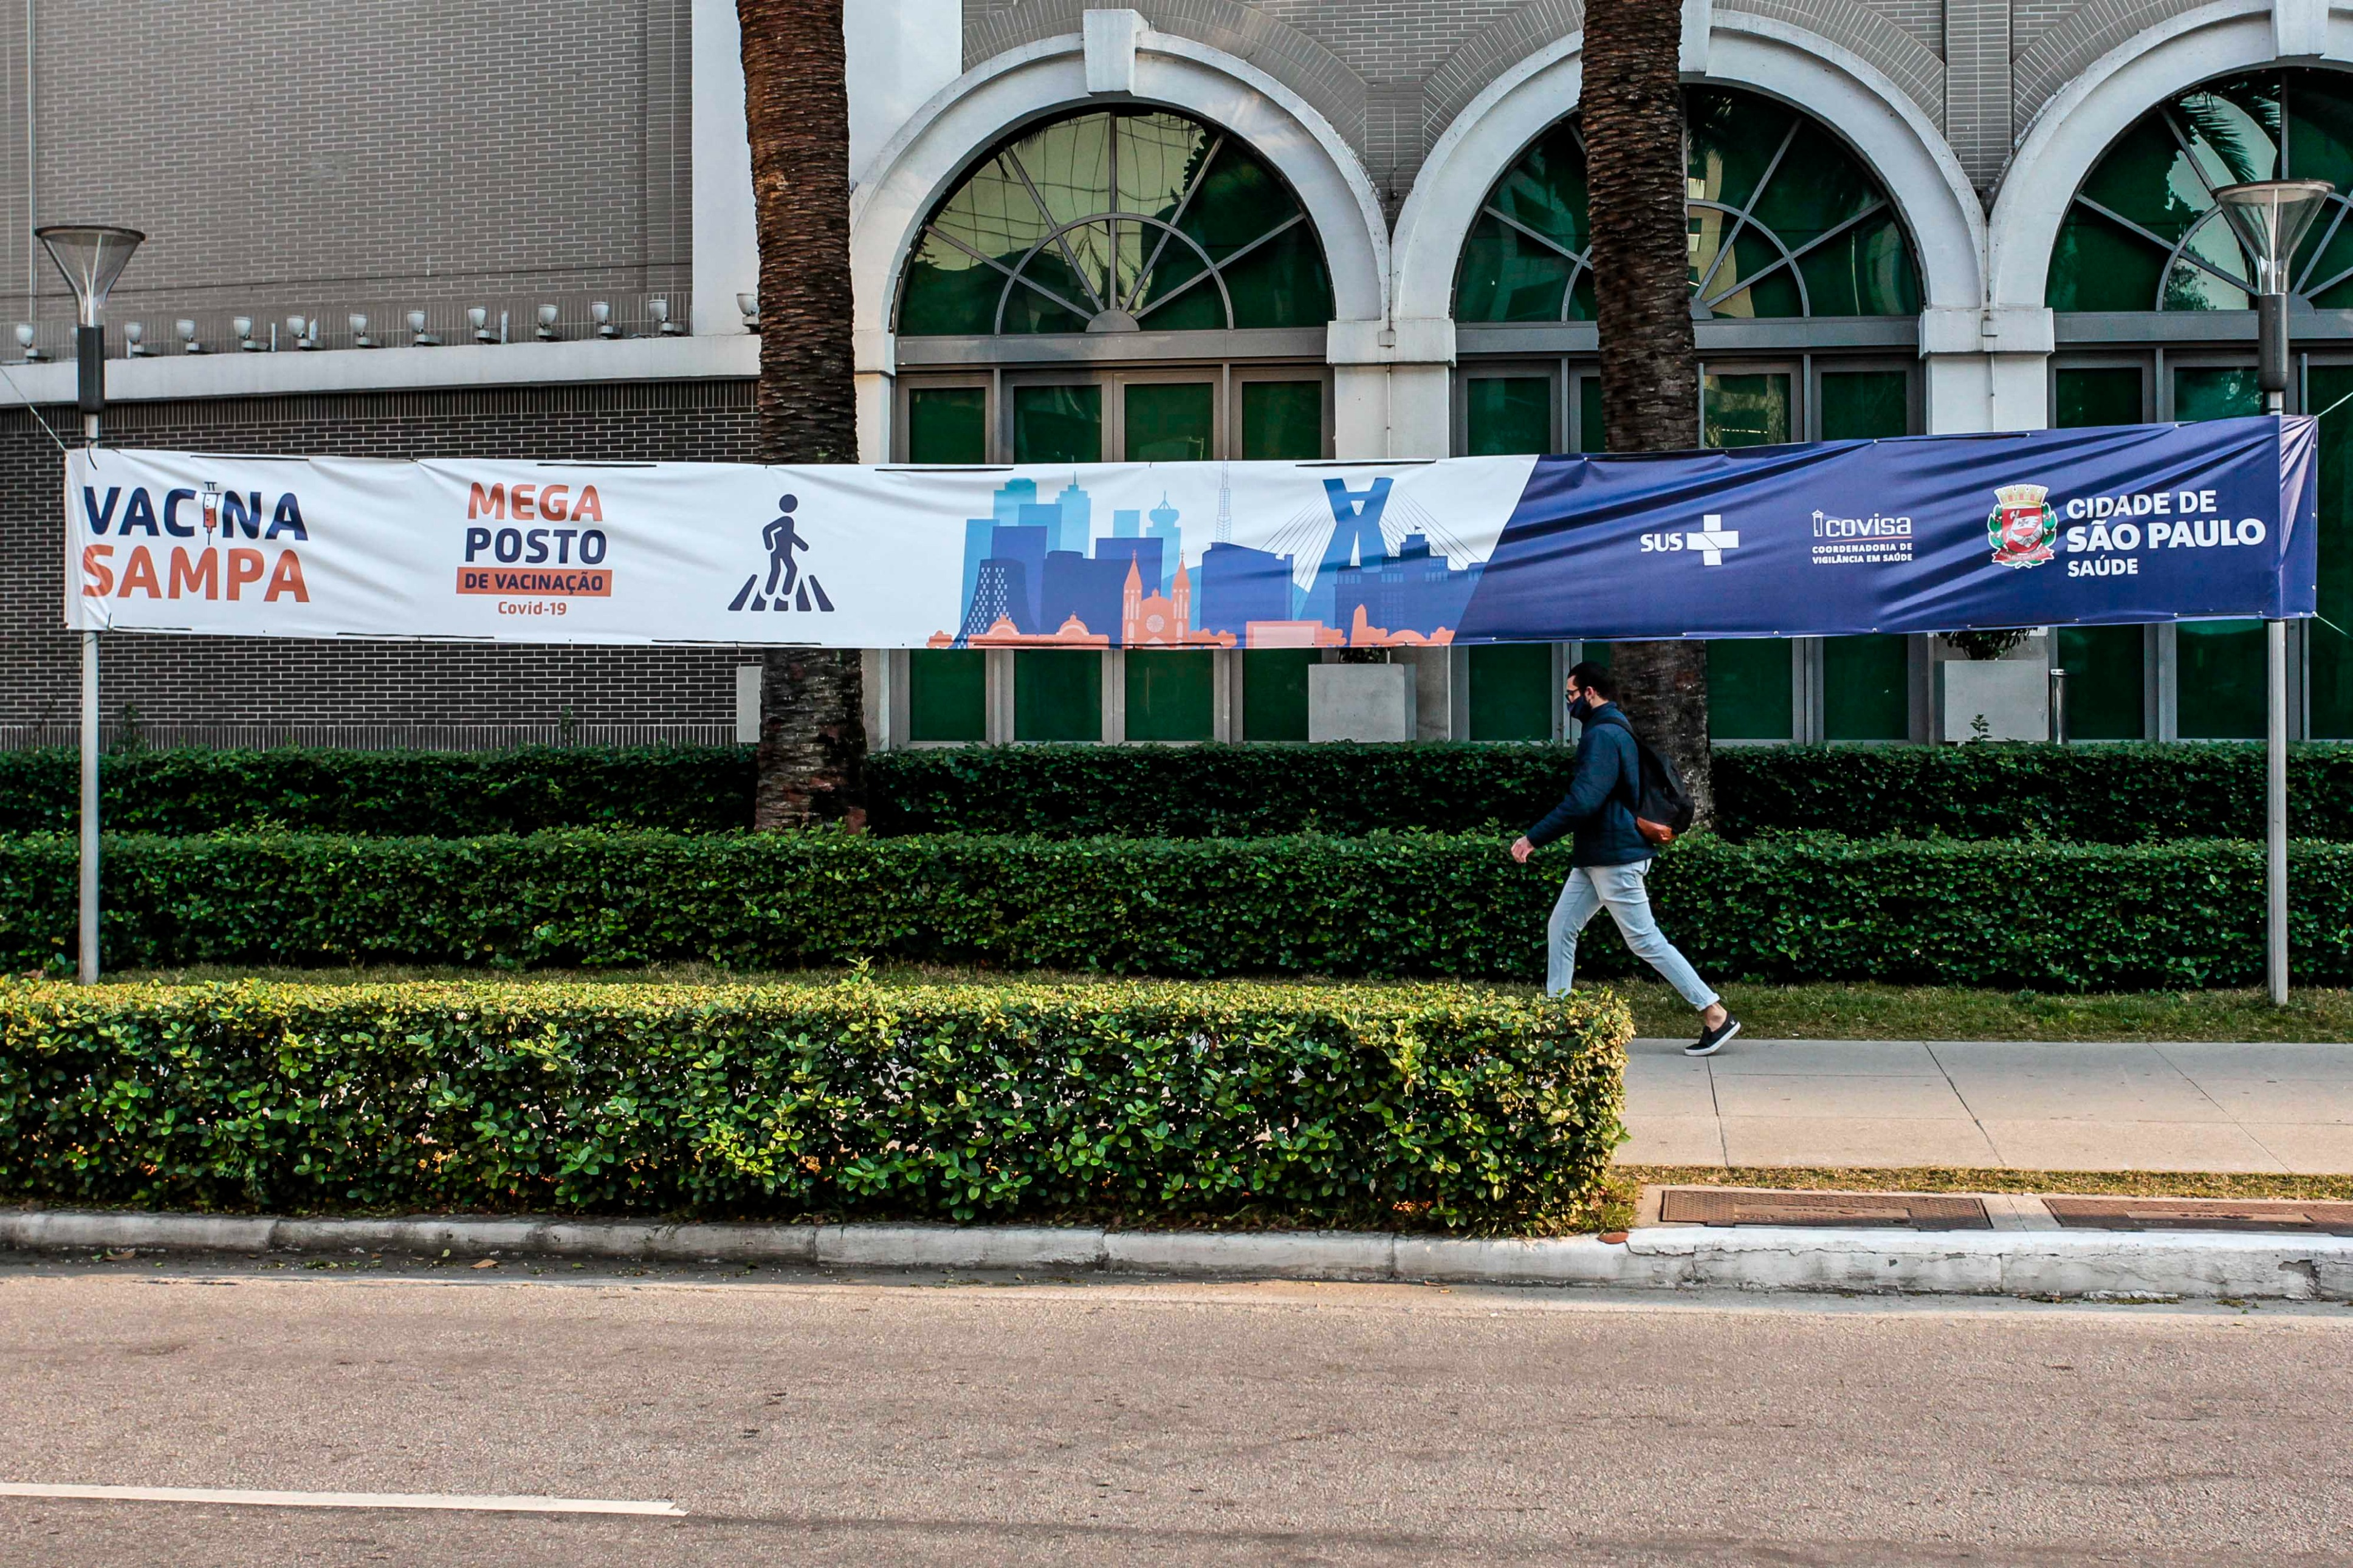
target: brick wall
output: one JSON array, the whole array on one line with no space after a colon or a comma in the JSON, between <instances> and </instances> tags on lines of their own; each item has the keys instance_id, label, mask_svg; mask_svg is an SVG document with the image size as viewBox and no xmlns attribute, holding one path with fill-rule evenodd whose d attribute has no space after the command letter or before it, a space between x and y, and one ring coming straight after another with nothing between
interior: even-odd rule
<instances>
[{"instance_id":1,"label":"brick wall","mask_svg":"<svg viewBox=\"0 0 2353 1568\"><path fill-rule=\"evenodd\" d=\"M339 323L347 308L481 304L479 297L683 289L691 265L688 0L406 0L402 5L296 4L284 0L166 0L73 5L49 0L33 8L38 216L42 221L120 221L151 236L116 295L112 319L156 321L208 310L280 319L299 309ZM25 16L15 14L0 45L0 289L21 316L27 256ZM65 288L44 258L37 270L47 314L70 316Z\"/></svg>"},{"instance_id":2,"label":"brick wall","mask_svg":"<svg viewBox=\"0 0 2353 1568\"><path fill-rule=\"evenodd\" d=\"M721 725L733 721L733 667L752 658L729 648L498 647L113 635L103 639L101 710L112 721L131 703L143 724L554 725L568 718L582 725ZM724 382L266 399L119 406L108 414L108 437L121 445L381 457L501 457L628 460L750 460L754 442L751 384ZM61 626L60 452L23 409L0 412L0 725L59 723L74 717L79 699L79 647ZM47 411L61 431L76 428L69 410Z\"/></svg>"}]
</instances>

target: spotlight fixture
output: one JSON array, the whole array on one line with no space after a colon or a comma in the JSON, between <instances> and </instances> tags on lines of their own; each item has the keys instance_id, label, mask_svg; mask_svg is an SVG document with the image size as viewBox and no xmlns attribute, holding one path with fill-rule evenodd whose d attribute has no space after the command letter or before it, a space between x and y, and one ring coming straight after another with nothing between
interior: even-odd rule
<instances>
[{"instance_id":1,"label":"spotlight fixture","mask_svg":"<svg viewBox=\"0 0 2353 1568\"><path fill-rule=\"evenodd\" d=\"M561 337L557 325L560 312L557 306L552 303L538 305L536 312L537 326L536 336L542 341L559 341Z\"/></svg>"},{"instance_id":2,"label":"spotlight fixture","mask_svg":"<svg viewBox=\"0 0 2353 1568\"><path fill-rule=\"evenodd\" d=\"M470 307L466 313L474 341L480 343L491 343L498 341L498 336L488 328L488 308L480 307Z\"/></svg>"},{"instance_id":3,"label":"spotlight fixture","mask_svg":"<svg viewBox=\"0 0 2353 1568\"><path fill-rule=\"evenodd\" d=\"M608 340L621 336L620 329L612 320L612 310L609 302L599 300L590 303L590 313L596 335Z\"/></svg>"},{"instance_id":4,"label":"spotlight fixture","mask_svg":"<svg viewBox=\"0 0 2353 1568\"><path fill-rule=\"evenodd\" d=\"M363 313L351 313L347 319L353 336L354 348L372 349L378 345L368 336L369 317Z\"/></svg>"},{"instance_id":5,"label":"spotlight fixture","mask_svg":"<svg viewBox=\"0 0 2353 1568\"><path fill-rule=\"evenodd\" d=\"M124 332L127 343L127 356L132 358L151 357L153 352L143 344L143 323L136 321L125 322Z\"/></svg>"},{"instance_id":6,"label":"spotlight fixture","mask_svg":"<svg viewBox=\"0 0 2353 1568\"><path fill-rule=\"evenodd\" d=\"M25 363L38 363L49 357L37 346L37 333L35 326L28 322L18 322L15 330L16 339L22 352Z\"/></svg>"},{"instance_id":7,"label":"spotlight fixture","mask_svg":"<svg viewBox=\"0 0 2353 1568\"><path fill-rule=\"evenodd\" d=\"M263 346L253 335L254 319L248 316L239 316L232 319L232 327L241 352L249 353L260 352Z\"/></svg>"},{"instance_id":8,"label":"spotlight fixture","mask_svg":"<svg viewBox=\"0 0 2353 1568\"><path fill-rule=\"evenodd\" d=\"M185 353L198 354L207 352L197 337L196 322L191 319L178 319L175 323L175 329Z\"/></svg>"},{"instance_id":9,"label":"spotlight fixture","mask_svg":"<svg viewBox=\"0 0 2353 1568\"><path fill-rule=\"evenodd\" d=\"M736 302L744 328L748 331L757 331L759 327L758 299L756 292L738 292L735 297Z\"/></svg>"},{"instance_id":10,"label":"spotlight fixture","mask_svg":"<svg viewBox=\"0 0 2353 1568\"><path fill-rule=\"evenodd\" d=\"M438 346L442 340L427 331L427 313L421 310L413 310L406 312L406 321L412 336L412 346Z\"/></svg>"},{"instance_id":11,"label":"spotlight fixture","mask_svg":"<svg viewBox=\"0 0 2353 1568\"><path fill-rule=\"evenodd\" d=\"M667 298L658 297L648 300L648 314L656 325L659 335L681 335L684 330L681 324L671 321L670 303Z\"/></svg>"},{"instance_id":12,"label":"spotlight fixture","mask_svg":"<svg viewBox=\"0 0 2353 1568\"><path fill-rule=\"evenodd\" d=\"M320 347L318 321L314 317L307 320L301 314L288 317L287 325L294 336L297 349L306 351L315 350Z\"/></svg>"}]
</instances>

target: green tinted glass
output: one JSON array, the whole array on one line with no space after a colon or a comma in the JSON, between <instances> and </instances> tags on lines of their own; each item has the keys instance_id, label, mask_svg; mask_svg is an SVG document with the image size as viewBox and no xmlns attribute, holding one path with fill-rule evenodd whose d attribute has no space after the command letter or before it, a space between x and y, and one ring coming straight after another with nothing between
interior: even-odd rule
<instances>
[{"instance_id":1,"label":"green tinted glass","mask_svg":"<svg viewBox=\"0 0 2353 1568\"><path fill-rule=\"evenodd\" d=\"M2353 87L2340 72L2297 68L2212 81L2187 90L2143 117L2116 141L2085 180L2060 230L2046 281L2046 303L2058 310L2242 310L2250 306L2251 269L2244 253L2214 209L2213 191L2228 184L2284 177L2326 179L2340 191L2302 242L2290 269L2294 287L2322 309L2353 307L2353 236L2343 232L2344 190L2353 176Z\"/></svg>"},{"instance_id":2,"label":"green tinted glass","mask_svg":"<svg viewBox=\"0 0 2353 1568\"><path fill-rule=\"evenodd\" d=\"M2155 308L2165 276L2167 255L2143 239L2078 204L2063 224L2055 244L2046 286L2046 304L2059 311L2144 310Z\"/></svg>"},{"instance_id":3,"label":"green tinted glass","mask_svg":"<svg viewBox=\"0 0 2353 1568\"><path fill-rule=\"evenodd\" d=\"M2052 427L2061 428L2132 425L2143 422L2142 371L2136 367L2063 369L2055 373Z\"/></svg>"},{"instance_id":4,"label":"green tinted glass","mask_svg":"<svg viewBox=\"0 0 2353 1568\"><path fill-rule=\"evenodd\" d=\"M2324 619L2306 622L2309 717L2314 738L2353 739L2353 638L2337 628L2353 629L2353 424L2339 416L2319 421L2318 615ZM2308 388L2312 406L2326 409L2353 392L2353 366L2313 367Z\"/></svg>"},{"instance_id":5,"label":"green tinted glass","mask_svg":"<svg viewBox=\"0 0 2353 1568\"><path fill-rule=\"evenodd\" d=\"M1715 89L1695 89L1685 92L1688 192L1694 198L1744 210L1755 200L1769 174L1778 176L1788 140L1801 125L1798 115L1782 105L1747 94Z\"/></svg>"},{"instance_id":6,"label":"green tinted glass","mask_svg":"<svg viewBox=\"0 0 2353 1568\"><path fill-rule=\"evenodd\" d=\"M1297 325L1324 325L1334 315L1329 284L1311 226L1303 222L1232 262L1220 272L1231 301L1232 323L1237 329L1268 329ZM1157 317L1151 323L1158 330Z\"/></svg>"},{"instance_id":7,"label":"green tinted glass","mask_svg":"<svg viewBox=\"0 0 2353 1568\"><path fill-rule=\"evenodd\" d=\"M1909 375L1899 371L1824 372L1820 377L1821 432L1823 439L1864 439L1900 437L1910 433Z\"/></svg>"},{"instance_id":8,"label":"green tinted glass","mask_svg":"<svg viewBox=\"0 0 2353 1568\"><path fill-rule=\"evenodd\" d=\"M1324 456L1323 426L1324 390L1322 382L1252 382L1241 384L1242 459L1247 460L1317 460Z\"/></svg>"},{"instance_id":9,"label":"green tinted glass","mask_svg":"<svg viewBox=\"0 0 2353 1568\"><path fill-rule=\"evenodd\" d=\"M1920 307L1916 266L1901 226L1872 173L1829 129L1779 103L1753 93L1708 86L1686 91L1691 279L1714 314L1733 317L1915 313ZM1593 319L1585 152L1573 120L1557 123L1532 144L1488 192L1458 263L1455 313L1461 321L1531 321Z\"/></svg>"},{"instance_id":10,"label":"green tinted glass","mask_svg":"<svg viewBox=\"0 0 2353 1568\"><path fill-rule=\"evenodd\" d=\"M1708 642L1710 739L1789 741L1794 733L1792 644L1785 639L1731 639Z\"/></svg>"},{"instance_id":11,"label":"green tinted glass","mask_svg":"<svg viewBox=\"0 0 2353 1568\"><path fill-rule=\"evenodd\" d=\"M1097 652L1078 650L1022 650L1015 652L1015 739L1027 742L1096 742L1101 740L1103 657Z\"/></svg>"},{"instance_id":12,"label":"green tinted glass","mask_svg":"<svg viewBox=\"0 0 2353 1568\"><path fill-rule=\"evenodd\" d=\"M2060 626L2057 649L2059 663L2065 671L2065 729L2069 740L2137 740L2146 738L2145 635L2143 626Z\"/></svg>"},{"instance_id":13,"label":"green tinted glass","mask_svg":"<svg viewBox=\"0 0 2353 1568\"><path fill-rule=\"evenodd\" d=\"M987 389L982 387L914 388L908 393L908 460L912 463L976 465L987 462Z\"/></svg>"},{"instance_id":14,"label":"green tinted glass","mask_svg":"<svg viewBox=\"0 0 2353 1568\"><path fill-rule=\"evenodd\" d=\"M979 742L986 739L985 652L977 650L917 649L909 653L909 737L915 742Z\"/></svg>"},{"instance_id":15,"label":"green tinted glass","mask_svg":"<svg viewBox=\"0 0 2353 1568\"><path fill-rule=\"evenodd\" d=\"M1208 383L1154 384L1130 384L1124 388L1125 456L1129 462L1198 461L1209 458L1214 441L1215 385Z\"/></svg>"},{"instance_id":16,"label":"green tinted glass","mask_svg":"<svg viewBox=\"0 0 2353 1568\"><path fill-rule=\"evenodd\" d=\"M1577 451L1587 453L1600 453L1607 450L1606 429L1599 377L1588 375L1577 377Z\"/></svg>"},{"instance_id":17,"label":"green tinted glass","mask_svg":"<svg viewBox=\"0 0 2353 1568\"><path fill-rule=\"evenodd\" d=\"M1474 741L1548 741L1555 736L1554 720L1562 696L1556 687L1553 647L1547 644L1473 646L1468 649L1468 737Z\"/></svg>"},{"instance_id":18,"label":"green tinted glass","mask_svg":"<svg viewBox=\"0 0 2353 1568\"><path fill-rule=\"evenodd\" d=\"M2181 622L2178 626L2178 731L2182 739L2260 739L2264 734L2267 712L2267 673L2264 630L2260 621Z\"/></svg>"},{"instance_id":19,"label":"green tinted glass","mask_svg":"<svg viewBox=\"0 0 2353 1568\"><path fill-rule=\"evenodd\" d=\"M1576 258L1488 214L1481 216L1468 239L1458 276L1457 319L1489 321L1556 321L1564 319L1565 293L1578 268Z\"/></svg>"},{"instance_id":20,"label":"green tinted glass","mask_svg":"<svg viewBox=\"0 0 2353 1568\"><path fill-rule=\"evenodd\" d=\"M1308 698L1308 668L1320 659L1313 649L1246 650L1243 655L1243 737L1250 742L1306 742L1309 737Z\"/></svg>"},{"instance_id":21,"label":"green tinted glass","mask_svg":"<svg viewBox=\"0 0 2353 1568\"><path fill-rule=\"evenodd\" d=\"M1216 659L1208 650L1133 650L1125 653L1125 731L1128 740L1141 742L1198 742L1211 739L1214 731L1214 681Z\"/></svg>"},{"instance_id":22,"label":"green tinted glass","mask_svg":"<svg viewBox=\"0 0 2353 1568\"><path fill-rule=\"evenodd\" d=\"M1480 377L1468 380L1465 388L1466 455L1515 454L1543 455L1550 450L1552 426L1549 377Z\"/></svg>"},{"instance_id":23,"label":"green tinted glass","mask_svg":"<svg viewBox=\"0 0 2353 1568\"><path fill-rule=\"evenodd\" d=\"M1831 741L1903 741L1910 736L1910 658L1907 639L1901 636L1877 635L1827 638L1823 645L1823 719L1825 738Z\"/></svg>"},{"instance_id":24,"label":"green tinted glass","mask_svg":"<svg viewBox=\"0 0 2353 1568\"><path fill-rule=\"evenodd\" d=\"M2183 367L2176 370L2174 376L2173 417L2178 423L2262 414L2263 402L2256 371L2252 367Z\"/></svg>"},{"instance_id":25,"label":"green tinted glass","mask_svg":"<svg viewBox=\"0 0 2353 1568\"><path fill-rule=\"evenodd\" d=\"M1710 373L1704 377L1703 445L1710 447L1727 448L1786 443L1791 439L1790 375L1780 373L1719 374Z\"/></svg>"},{"instance_id":26,"label":"green tinted glass","mask_svg":"<svg viewBox=\"0 0 2353 1568\"><path fill-rule=\"evenodd\" d=\"M1020 386L1013 389L1014 460L1018 463L1092 463L1103 460L1102 387L1091 385Z\"/></svg>"},{"instance_id":27,"label":"green tinted glass","mask_svg":"<svg viewBox=\"0 0 2353 1568\"><path fill-rule=\"evenodd\" d=\"M986 158L933 212L908 270L900 302L899 330L905 334L1082 332L1102 315L1143 319L1153 330L1322 325L1331 316L1328 276L1311 225L1289 188L1240 142L1182 115L1124 110L1086 112L1032 127Z\"/></svg>"}]
</instances>

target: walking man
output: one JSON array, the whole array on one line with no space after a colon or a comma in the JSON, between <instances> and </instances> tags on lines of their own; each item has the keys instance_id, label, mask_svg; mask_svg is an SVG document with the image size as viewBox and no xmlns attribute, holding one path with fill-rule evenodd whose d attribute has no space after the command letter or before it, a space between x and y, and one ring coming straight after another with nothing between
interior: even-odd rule
<instances>
[{"instance_id":1,"label":"walking man","mask_svg":"<svg viewBox=\"0 0 2353 1568\"><path fill-rule=\"evenodd\" d=\"M1701 1034L1684 1051L1694 1058L1713 1055L1739 1033L1740 1026L1683 956L1660 932L1648 900L1646 879L1655 850L1638 827L1635 809L1642 797L1640 753L1630 724L1615 702L1619 688L1608 668L1580 661L1568 673L1567 689L1571 712L1583 725L1571 790L1560 804L1509 847L1514 861L1524 864L1536 848L1574 833L1573 868L1548 921L1547 994L1557 995L1570 991L1579 933L1601 907L1609 908L1630 950L1651 964L1700 1015Z\"/></svg>"}]
</instances>

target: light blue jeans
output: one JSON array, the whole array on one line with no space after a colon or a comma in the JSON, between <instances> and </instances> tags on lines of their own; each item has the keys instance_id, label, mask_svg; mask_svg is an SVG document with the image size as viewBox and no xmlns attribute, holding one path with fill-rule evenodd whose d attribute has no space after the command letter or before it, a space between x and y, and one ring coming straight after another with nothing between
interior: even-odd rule
<instances>
[{"instance_id":1,"label":"light blue jeans","mask_svg":"<svg viewBox=\"0 0 2353 1568\"><path fill-rule=\"evenodd\" d=\"M1704 1010L1719 1000L1718 994L1703 982L1690 963L1661 934L1649 902L1646 879L1651 861L1646 860L1628 865L1576 868L1567 879L1548 921L1547 994L1557 995L1570 991L1579 934L1600 908L1609 908L1630 951L1648 963L1695 1009Z\"/></svg>"}]
</instances>

